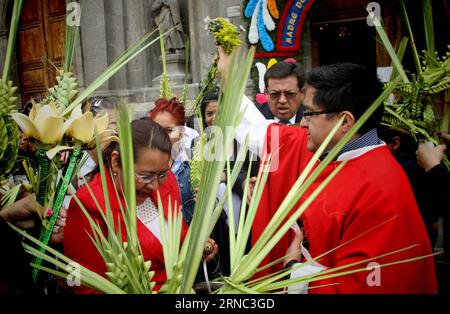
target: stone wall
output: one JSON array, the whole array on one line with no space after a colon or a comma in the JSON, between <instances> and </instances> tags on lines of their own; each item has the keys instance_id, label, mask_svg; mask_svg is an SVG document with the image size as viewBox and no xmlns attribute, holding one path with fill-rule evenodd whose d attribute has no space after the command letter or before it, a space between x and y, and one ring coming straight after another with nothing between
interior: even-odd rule
<instances>
[{"instance_id":1,"label":"stone wall","mask_svg":"<svg viewBox=\"0 0 450 314\"><path fill-rule=\"evenodd\" d=\"M82 73L86 85L93 81L122 51L143 34L153 29L155 25L151 10L152 0L81 0L82 11L81 28L81 46L82 64L76 69ZM229 17L236 25L242 24L242 0L178 0L184 30L190 42L189 85L189 99L194 99L199 90L199 83L205 76L210 65L214 44L212 37L204 29L204 18L208 16L212 18L219 16ZM139 116L149 110L159 95L159 76L162 72L159 44L156 44L143 53L96 91L94 95L111 96L119 96L125 101L133 104ZM181 95L183 90L183 85L178 79L178 84L172 83L171 87L176 94ZM184 74L184 64L182 68Z\"/></svg>"}]
</instances>

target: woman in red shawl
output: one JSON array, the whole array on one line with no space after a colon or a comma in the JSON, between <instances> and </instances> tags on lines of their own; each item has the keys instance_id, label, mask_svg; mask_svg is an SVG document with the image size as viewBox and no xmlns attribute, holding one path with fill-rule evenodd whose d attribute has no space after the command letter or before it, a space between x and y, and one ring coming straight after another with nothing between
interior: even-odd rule
<instances>
[{"instance_id":1,"label":"woman in red shawl","mask_svg":"<svg viewBox=\"0 0 450 314\"><path fill-rule=\"evenodd\" d=\"M164 129L156 123L149 120L136 120L131 123L132 131L136 182L137 224L137 233L145 260L151 260L151 269L155 274L152 280L156 282L157 291L166 280L158 209L157 192L160 194L166 220L167 218L169 200L173 207L180 205L180 196L176 179L171 170L171 143ZM107 271L103 259L91 240L92 231L89 221L73 199L69 206L64 238L64 253L70 258L93 271L102 275ZM119 202L125 206L124 196L122 191L123 183L119 147L118 143L113 143L104 151L104 157L106 164L105 169L110 206L117 226L122 226L122 234L126 235L124 222L120 210ZM92 218L97 221L106 235L107 228L98 208L87 187L85 186L77 191L76 195L84 206ZM106 209L100 174L97 174L89 185L101 208ZM81 286L74 289L76 293L91 293L95 291L86 287ZM182 234L183 240L188 227L183 223ZM113 185L117 187L119 197L118 199ZM213 255L217 252L217 246L215 245ZM108 168L112 169L112 177Z\"/></svg>"}]
</instances>

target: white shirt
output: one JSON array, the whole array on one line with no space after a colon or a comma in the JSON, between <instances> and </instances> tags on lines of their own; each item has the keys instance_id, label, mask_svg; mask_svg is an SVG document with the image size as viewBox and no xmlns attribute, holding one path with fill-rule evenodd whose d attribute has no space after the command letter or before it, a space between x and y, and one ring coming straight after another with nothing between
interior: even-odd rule
<instances>
[{"instance_id":1,"label":"white shirt","mask_svg":"<svg viewBox=\"0 0 450 314\"><path fill-rule=\"evenodd\" d=\"M191 151L192 141L201 135L194 129L184 126L184 132L182 138L176 143L172 146L172 157L174 160L178 160L182 162L185 161L191 160L192 156L191 157L192 152Z\"/></svg>"},{"instance_id":2,"label":"white shirt","mask_svg":"<svg viewBox=\"0 0 450 314\"><path fill-rule=\"evenodd\" d=\"M240 107L240 111L243 117L242 118L241 123L237 126L235 138L242 145L248 135L249 141L249 150L261 157L268 126L271 124L277 122L274 120L267 120L248 97L244 95Z\"/></svg>"},{"instance_id":3,"label":"white shirt","mask_svg":"<svg viewBox=\"0 0 450 314\"><path fill-rule=\"evenodd\" d=\"M142 204L137 206L136 209L137 218L141 221L150 232L157 237L162 245L162 240L160 223L159 216L159 210L150 198L147 198ZM167 232L168 228L166 219L164 219L164 225Z\"/></svg>"},{"instance_id":4,"label":"white shirt","mask_svg":"<svg viewBox=\"0 0 450 314\"><path fill-rule=\"evenodd\" d=\"M290 125L294 125L295 124L296 116L295 114L291 119L288 120L290 124ZM275 117L274 116L274 119L278 124L281 120L279 118Z\"/></svg>"}]
</instances>

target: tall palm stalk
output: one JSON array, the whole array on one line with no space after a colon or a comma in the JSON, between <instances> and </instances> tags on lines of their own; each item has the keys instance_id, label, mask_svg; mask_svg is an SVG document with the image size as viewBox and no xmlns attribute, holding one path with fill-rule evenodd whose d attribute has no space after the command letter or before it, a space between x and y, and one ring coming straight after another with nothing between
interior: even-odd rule
<instances>
[{"instance_id":1,"label":"tall palm stalk","mask_svg":"<svg viewBox=\"0 0 450 314\"><path fill-rule=\"evenodd\" d=\"M230 75L234 79L228 81L224 89L224 94L220 97L219 106L219 111L215 122L219 130L222 130L223 138L215 137L206 143L206 147L215 147L218 153L216 157L218 160L211 161L205 160L203 173L193 217L189 231L188 241L183 244L181 258L185 257L184 271L180 288L181 293L189 293L193 285L196 273L192 269L198 269L201 259L203 251L203 244L209 237L209 220L213 213L215 205L215 195L217 195L221 174L224 170L228 149L232 144L234 136L234 127L240 122L239 106L235 105L240 103L245 90L246 84L250 71L254 53L253 47L246 55L242 50L237 51L233 59Z\"/></svg>"},{"instance_id":2,"label":"tall palm stalk","mask_svg":"<svg viewBox=\"0 0 450 314\"><path fill-rule=\"evenodd\" d=\"M166 58L165 43L164 45L163 29L161 25L160 25L158 29L159 30L160 38L161 58L163 70L162 76L160 84L160 97L163 98L170 99L174 96L170 87L169 80L167 73Z\"/></svg>"},{"instance_id":3,"label":"tall palm stalk","mask_svg":"<svg viewBox=\"0 0 450 314\"><path fill-rule=\"evenodd\" d=\"M73 59L75 51L76 43L79 31L79 24L74 23L70 24L66 22L65 40L64 63L63 68L64 72L70 72L72 67ZM72 0L66 0L66 8L69 9L71 3L78 3L78 1Z\"/></svg>"}]
</instances>

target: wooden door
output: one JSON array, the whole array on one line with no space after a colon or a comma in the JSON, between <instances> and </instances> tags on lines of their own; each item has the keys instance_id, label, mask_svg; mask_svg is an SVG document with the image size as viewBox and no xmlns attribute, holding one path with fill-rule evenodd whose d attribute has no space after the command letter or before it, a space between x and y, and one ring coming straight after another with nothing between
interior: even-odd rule
<instances>
[{"instance_id":1,"label":"wooden door","mask_svg":"<svg viewBox=\"0 0 450 314\"><path fill-rule=\"evenodd\" d=\"M20 26L17 43L17 56L20 88L23 105L32 98L44 98L47 94L47 88L54 86L56 72L54 67L61 67L63 63L65 36L65 0L26 0L22 12Z\"/></svg>"}]
</instances>

